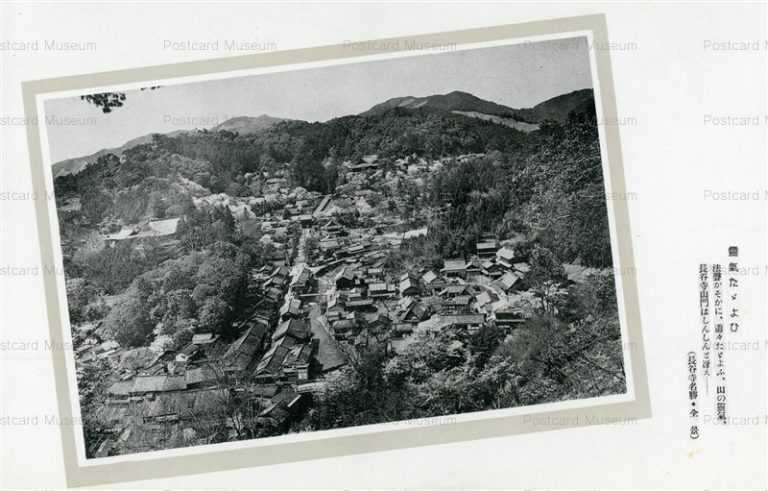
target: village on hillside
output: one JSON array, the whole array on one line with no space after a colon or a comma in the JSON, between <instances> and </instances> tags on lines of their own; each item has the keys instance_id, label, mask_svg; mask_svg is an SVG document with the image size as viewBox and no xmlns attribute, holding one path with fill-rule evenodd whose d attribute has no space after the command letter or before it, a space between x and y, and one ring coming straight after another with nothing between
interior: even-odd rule
<instances>
[{"instance_id":1,"label":"village on hillside","mask_svg":"<svg viewBox=\"0 0 768 491\"><path fill-rule=\"evenodd\" d=\"M104 321L73 325L78 373L95 364L107 364L109 376L106 399L92 419L99 422L98 437L90 451L95 457L274 435L292 431L323 394L328 380L359 357L359 351L375 345L394 358L405 352L414 340L455 333L453 349L487 325L509 334L526 326L527 320L542 300L529 289L527 278L530 268L527 258L515 252L518 239L500 240L489 232L477 243L471 257L444 257L440 268L392 262L390 252L429 233L423 217L442 210L415 209L404 219L402 210L410 196L394 193L382 194L382 187L423 186L426 176L444 166L484 156L480 154L430 161L408 156L385 168L374 155L342 165L342 183L333 194L324 195L298 187L291 189L283 172L246 176L261 183L264 195L248 197L214 194L195 198L195 207L228 207L242 234L254 234L270 253L269 262L250 271L248 289L253 292L250 316L237 322L235 340L227 340L199 325L189 343L174 349L153 347L130 348L103 338ZM101 235L106 248L128 243L136 251L149 239L162 250L172 251L178 246L178 217L125 224L118 230ZM599 270L565 264L569 282L578 282Z\"/></svg>"}]
</instances>

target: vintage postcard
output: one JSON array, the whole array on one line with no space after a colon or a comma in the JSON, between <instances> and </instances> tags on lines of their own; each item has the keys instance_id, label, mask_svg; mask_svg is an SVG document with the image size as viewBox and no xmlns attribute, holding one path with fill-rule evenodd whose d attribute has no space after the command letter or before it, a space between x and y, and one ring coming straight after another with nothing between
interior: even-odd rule
<instances>
[{"instance_id":1,"label":"vintage postcard","mask_svg":"<svg viewBox=\"0 0 768 491\"><path fill-rule=\"evenodd\" d=\"M44 263L63 274L46 278L52 341L71 343L72 350L54 352L62 416L74 421L62 429L69 484L79 485L231 468L641 418L650 416L618 134L609 122L615 113L604 18L593 16L180 64L25 83L27 114L42 123L28 128L36 189L53 197L38 209Z\"/></svg>"}]
</instances>

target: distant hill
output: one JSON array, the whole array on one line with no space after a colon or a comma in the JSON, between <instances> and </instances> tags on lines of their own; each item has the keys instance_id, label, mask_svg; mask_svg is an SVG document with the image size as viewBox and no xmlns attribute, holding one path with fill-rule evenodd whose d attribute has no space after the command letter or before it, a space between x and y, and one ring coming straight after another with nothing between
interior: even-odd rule
<instances>
[{"instance_id":1,"label":"distant hill","mask_svg":"<svg viewBox=\"0 0 768 491\"><path fill-rule=\"evenodd\" d=\"M225 130L247 137L253 142L239 142L257 153L266 149L276 161L291 160L295 155L294 145L302 146L301 141L310 144L314 158L324 159L330 146L347 157L359 154L409 154L427 151L431 153L469 152L484 151L488 147L504 149L519 141L522 134L537 131L541 122L548 119L564 122L570 112L594 112L593 90L583 89L555 97L528 108L516 109L482 99L466 92L458 91L424 97L397 97L376 105L358 115L342 116L323 123L312 123L275 117L264 114L256 117L244 116L231 118L205 132L210 136ZM53 165L53 178L69 174L76 174L105 154L112 153L119 156L128 149L153 141L150 134L129 141L120 147L101 150L91 155L61 161ZM163 135L169 137L185 135L199 139L205 138L204 133L181 130ZM447 130L453 136L446 141ZM220 149L219 154L224 155L226 150ZM217 160L209 155L203 158ZM291 139L291 145L284 144Z\"/></svg>"},{"instance_id":2,"label":"distant hill","mask_svg":"<svg viewBox=\"0 0 768 491\"><path fill-rule=\"evenodd\" d=\"M54 178L69 174L76 174L95 161L101 156L111 153L119 156L127 150L136 146L152 142L152 133L130 140L120 147L100 150L93 154L87 156L68 159L55 163L52 167ZM241 116L229 119L214 127L209 131L224 131L236 132L242 135L251 134L271 128L277 123L290 120L270 116L264 114L256 117ZM178 130L164 134L169 137L178 136L187 130Z\"/></svg>"},{"instance_id":3,"label":"distant hill","mask_svg":"<svg viewBox=\"0 0 768 491\"><path fill-rule=\"evenodd\" d=\"M281 122L289 120L263 114L256 117L243 116L232 118L212 128L211 131L225 131L236 132L242 135L251 134L268 129Z\"/></svg>"},{"instance_id":4,"label":"distant hill","mask_svg":"<svg viewBox=\"0 0 768 491\"><path fill-rule=\"evenodd\" d=\"M365 116L378 115L395 108L413 109L424 108L436 109L450 112L457 111L469 111L498 116L510 116L513 110L511 108L481 99L469 93L458 91L454 91L446 94L423 97L397 97L376 105L360 115Z\"/></svg>"},{"instance_id":5,"label":"distant hill","mask_svg":"<svg viewBox=\"0 0 768 491\"><path fill-rule=\"evenodd\" d=\"M520 110L519 114L529 120L539 122L548 119L563 122L571 111L578 113L595 112L593 89L581 89L549 99L529 109Z\"/></svg>"},{"instance_id":6,"label":"distant hill","mask_svg":"<svg viewBox=\"0 0 768 491\"><path fill-rule=\"evenodd\" d=\"M120 147L100 150L92 154L87 156L68 159L53 164L52 168L53 178L69 174L76 174L83 170L84 168L93 163L101 156L111 153L119 156L124 152L134 147L151 142L153 134L148 134L130 140ZM185 130L178 130L165 135L170 137L179 135L185 132Z\"/></svg>"},{"instance_id":7,"label":"distant hill","mask_svg":"<svg viewBox=\"0 0 768 491\"><path fill-rule=\"evenodd\" d=\"M411 110L433 110L450 112L470 117L478 118L518 129L526 132L538 129L538 124L548 118L563 123L570 111L581 112L594 111L593 93L592 89L582 89L550 99L530 108L512 108L482 99L466 92L456 91L445 94L417 97L410 96L393 98L374 106L359 115L364 116L380 115L397 108Z\"/></svg>"}]
</instances>

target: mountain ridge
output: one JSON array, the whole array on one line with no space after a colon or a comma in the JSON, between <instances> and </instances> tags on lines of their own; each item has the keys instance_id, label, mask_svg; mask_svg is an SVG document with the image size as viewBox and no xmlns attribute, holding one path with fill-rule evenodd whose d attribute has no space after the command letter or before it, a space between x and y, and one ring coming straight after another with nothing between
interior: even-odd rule
<instances>
[{"instance_id":1,"label":"mountain ridge","mask_svg":"<svg viewBox=\"0 0 768 491\"><path fill-rule=\"evenodd\" d=\"M119 156L128 149L151 142L153 135L159 133L151 133L130 140L119 147L107 148L85 156L67 159L54 163L52 167L53 179L63 175L74 174L79 172L102 156L111 153ZM248 116L240 116L228 119L210 129L209 131L229 131L244 134L252 134L269 128L281 122L293 120L262 114L256 117ZM196 130L176 130L168 133L161 133L165 136L172 137Z\"/></svg>"},{"instance_id":2,"label":"mountain ridge","mask_svg":"<svg viewBox=\"0 0 768 491\"><path fill-rule=\"evenodd\" d=\"M507 115L512 109L506 106L482 99L472 94L458 90L443 94L437 94L423 97L407 96L392 98L374 106L359 115L366 116L379 114L395 108L412 109L425 108L425 107L447 111L472 111L499 116Z\"/></svg>"},{"instance_id":3,"label":"mountain ridge","mask_svg":"<svg viewBox=\"0 0 768 491\"><path fill-rule=\"evenodd\" d=\"M229 131L236 132L242 135L255 133L270 128L278 123L291 120L283 118L271 116L267 114L263 114L254 117L250 116L240 116L231 118L210 129L213 131Z\"/></svg>"},{"instance_id":4,"label":"mountain ridge","mask_svg":"<svg viewBox=\"0 0 768 491\"><path fill-rule=\"evenodd\" d=\"M480 98L472 94L458 90L443 94L436 94L422 97L410 96L395 97L375 105L360 114L362 116L378 115L394 109L404 109L408 110L427 109L446 111L471 117L468 113L473 113L531 124L538 124L549 118L562 123L571 111L581 112L589 110L588 102L593 100L593 90L588 88L573 91L553 97L541 102L530 108L513 108ZM496 120L486 116L486 120Z\"/></svg>"},{"instance_id":5,"label":"mountain ridge","mask_svg":"<svg viewBox=\"0 0 768 491\"><path fill-rule=\"evenodd\" d=\"M438 94L422 97L406 96L391 98L355 115L359 117L372 117L382 115L394 110L416 111L425 110L487 121L527 133L538 130L541 122L548 119L563 122L571 111L580 112L594 111L593 89L579 89L546 100L530 108L516 109L483 99L467 92L457 90L444 94ZM302 121L261 114L257 116L239 116L231 118L206 131L228 131L245 135L249 135L268 130L283 122L297 123ZM128 141L120 147L104 149L86 156L67 159L53 164L52 169L54 178L64 175L78 173L102 156L111 153L118 155L135 146L151 142L153 134L148 134ZM163 135L171 137L197 130L178 130Z\"/></svg>"}]
</instances>

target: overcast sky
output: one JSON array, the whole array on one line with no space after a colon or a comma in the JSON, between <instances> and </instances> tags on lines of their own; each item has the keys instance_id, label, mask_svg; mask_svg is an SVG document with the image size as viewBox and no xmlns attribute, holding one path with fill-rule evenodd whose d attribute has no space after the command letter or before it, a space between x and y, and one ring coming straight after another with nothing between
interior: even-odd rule
<instances>
[{"instance_id":1,"label":"overcast sky","mask_svg":"<svg viewBox=\"0 0 768 491\"><path fill-rule=\"evenodd\" d=\"M45 107L52 162L88 155L104 148L118 147L133 138L151 133L165 133L181 129L210 128L232 117L266 115L311 121L324 121L341 116L359 113L390 98L404 96L424 96L460 90L494 102L515 108L529 107L555 96L575 90L592 87L587 40L582 37L527 44L458 51L358 63L171 86L166 85L157 90L129 91L124 105L107 114L76 97L46 101ZM56 123L66 118L79 124Z\"/></svg>"}]
</instances>

